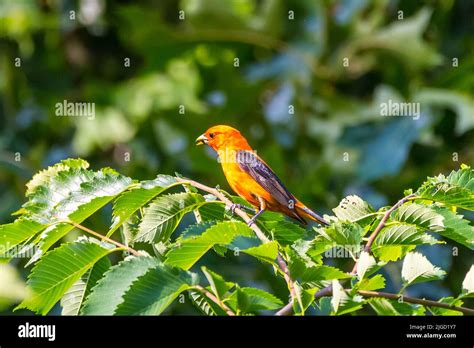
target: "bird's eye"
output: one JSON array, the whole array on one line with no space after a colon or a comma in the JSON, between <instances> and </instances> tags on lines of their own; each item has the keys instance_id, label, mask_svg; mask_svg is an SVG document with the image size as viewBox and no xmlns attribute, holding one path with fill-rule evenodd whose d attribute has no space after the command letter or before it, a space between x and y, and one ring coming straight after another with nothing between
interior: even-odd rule
<instances>
[{"instance_id":1,"label":"bird's eye","mask_svg":"<svg viewBox=\"0 0 474 348\"><path fill-rule=\"evenodd\" d=\"M210 133L209 135L211 139L215 137L215 134L214 133Z\"/></svg>"}]
</instances>

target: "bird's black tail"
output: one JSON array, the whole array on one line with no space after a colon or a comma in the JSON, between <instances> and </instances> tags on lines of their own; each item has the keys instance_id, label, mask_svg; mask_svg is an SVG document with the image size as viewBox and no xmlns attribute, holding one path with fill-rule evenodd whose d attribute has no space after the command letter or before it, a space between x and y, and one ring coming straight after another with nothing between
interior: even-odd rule
<instances>
[{"instance_id":1,"label":"bird's black tail","mask_svg":"<svg viewBox=\"0 0 474 348\"><path fill-rule=\"evenodd\" d=\"M299 203L295 205L297 211L300 216L305 217L316 222L320 223L321 225L328 226L329 224L326 220L310 209L300 202L297 202Z\"/></svg>"}]
</instances>

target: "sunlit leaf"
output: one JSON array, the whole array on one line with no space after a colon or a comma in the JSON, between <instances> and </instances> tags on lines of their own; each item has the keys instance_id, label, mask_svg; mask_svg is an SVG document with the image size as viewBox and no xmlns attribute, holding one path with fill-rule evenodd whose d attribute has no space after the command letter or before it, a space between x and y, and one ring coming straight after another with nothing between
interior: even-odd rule
<instances>
[{"instance_id":1,"label":"sunlit leaf","mask_svg":"<svg viewBox=\"0 0 474 348\"><path fill-rule=\"evenodd\" d=\"M160 264L150 269L144 274L137 278L123 296L123 302L119 304L115 313L118 315L159 315L173 302L180 293L190 288L196 284L198 280L196 274L173 268Z\"/></svg>"},{"instance_id":2,"label":"sunlit leaf","mask_svg":"<svg viewBox=\"0 0 474 348\"><path fill-rule=\"evenodd\" d=\"M144 216L140 224L138 234L133 242L149 242L167 241L180 222L183 216L202 205L206 204L205 200L200 194L192 193L177 193L158 197L145 209Z\"/></svg>"},{"instance_id":3,"label":"sunlit leaf","mask_svg":"<svg viewBox=\"0 0 474 348\"><path fill-rule=\"evenodd\" d=\"M98 280L102 278L103 275L111 265L109 260L107 257L103 257L76 282L63 296L61 299L62 315L77 315L79 314L84 303L91 290L96 284Z\"/></svg>"},{"instance_id":4,"label":"sunlit leaf","mask_svg":"<svg viewBox=\"0 0 474 348\"><path fill-rule=\"evenodd\" d=\"M361 308L364 302L363 298L359 295L351 296L348 295L342 286L337 280L333 280L332 283L333 294L331 302L332 308L334 314L339 315L346 314L357 310Z\"/></svg>"},{"instance_id":5,"label":"sunlit leaf","mask_svg":"<svg viewBox=\"0 0 474 348\"><path fill-rule=\"evenodd\" d=\"M352 195L345 197L333 211L338 219L345 220L351 222L358 222L367 218L373 216L374 211L372 207L366 202L359 197L355 195Z\"/></svg>"},{"instance_id":6,"label":"sunlit leaf","mask_svg":"<svg viewBox=\"0 0 474 348\"><path fill-rule=\"evenodd\" d=\"M432 208L438 213L444 217L443 223L445 227L443 231L439 231L439 234L446 238L453 240L473 250L474 248L474 226L472 226L468 220L464 219L462 215L459 215L452 211L448 209L436 206Z\"/></svg>"},{"instance_id":7,"label":"sunlit leaf","mask_svg":"<svg viewBox=\"0 0 474 348\"><path fill-rule=\"evenodd\" d=\"M406 255L403 262L402 271L401 275L405 286L417 283L443 279L446 274L446 272L439 268L435 266L423 255L419 253L415 252L411 252Z\"/></svg>"},{"instance_id":8,"label":"sunlit leaf","mask_svg":"<svg viewBox=\"0 0 474 348\"><path fill-rule=\"evenodd\" d=\"M474 265L473 265L468 272L465 277L462 284L462 296L465 297L474 297Z\"/></svg>"},{"instance_id":9,"label":"sunlit leaf","mask_svg":"<svg viewBox=\"0 0 474 348\"><path fill-rule=\"evenodd\" d=\"M460 170L451 172L447 177L441 174L436 177L428 178L416 192L417 196L426 199L442 203L447 205L461 208L469 210L474 210L474 170L467 166L463 166Z\"/></svg>"},{"instance_id":10,"label":"sunlit leaf","mask_svg":"<svg viewBox=\"0 0 474 348\"><path fill-rule=\"evenodd\" d=\"M185 238L179 241L176 247L170 250L166 256L166 264L167 264L185 269L188 269L194 265L205 253L215 245L225 245L229 244L238 236L253 236L253 231L244 223L236 221L226 221L213 224L208 228L202 234ZM207 228L208 224L209 223L205 223Z\"/></svg>"},{"instance_id":11,"label":"sunlit leaf","mask_svg":"<svg viewBox=\"0 0 474 348\"><path fill-rule=\"evenodd\" d=\"M404 223L416 225L418 228L439 232L444 229L444 222L443 224L444 217L432 209L423 205L414 203L409 204L404 204L397 209L392 215L392 219L398 221L404 222Z\"/></svg>"},{"instance_id":12,"label":"sunlit leaf","mask_svg":"<svg viewBox=\"0 0 474 348\"><path fill-rule=\"evenodd\" d=\"M113 207L113 215L114 217L113 222L107 235L110 236L118 228L140 208L147 204L152 199L176 183L176 179L172 177L163 175L159 175L155 180L144 181L140 183L140 186L135 188L120 195L115 201Z\"/></svg>"},{"instance_id":13,"label":"sunlit leaf","mask_svg":"<svg viewBox=\"0 0 474 348\"><path fill-rule=\"evenodd\" d=\"M219 300L223 299L225 294L235 285L234 283L225 281L222 276L216 273L211 271L207 268L206 267L202 267L201 269L208 281L213 292Z\"/></svg>"},{"instance_id":14,"label":"sunlit leaf","mask_svg":"<svg viewBox=\"0 0 474 348\"><path fill-rule=\"evenodd\" d=\"M278 253L278 245L276 241L272 241L272 242L265 243L258 246L252 247L248 249L240 250L242 252L255 257L261 260L269 263L273 263L277 257Z\"/></svg>"},{"instance_id":15,"label":"sunlit leaf","mask_svg":"<svg viewBox=\"0 0 474 348\"><path fill-rule=\"evenodd\" d=\"M436 244L438 241L433 237L419 230L416 226L404 223L400 223L389 226L383 228L375 240L371 250L380 260L387 261L395 261L402 257L407 253L415 248L416 246L424 244Z\"/></svg>"},{"instance_id":16,"label":"sunlit leaf","mask_svg":"<svg viewBox=\"0 0 474 348\"><path fill-rule=\"evenodd\" d=\"M158 265L158 260L148 257L140 257L130 256L109 269L93 288L90 294L87 298L81 311L82 315L113 315L118 305L123 302L123 296L130 287L133 282L139 277L146 273L149 269Z\"/></svg>"},{"instance_id":17,"label":"sunlit leaf","mask_svg":"<svg viewBox=\"0 0 474 348\"><path fill-rule=\"evenodd\" d=\"M27 283L32 292L31 296L24 300L17 308L27 308L40 314L46 314L61 298L67 290L103 257L114 251L114 249L104 248L96 243L83 241L65 244L47 253L36 265L31 272Z\"/></svg>"},{"instance_id":18,"label":"sunlit leaf","mask_svg":"<svg viewBox=\"0 0 474 348\"><path fill-rule=\"evenodd\" d=\"M365 278L360 281L357 285L358 290L376 290L385 288L385 278L380 274L378 274L370 278Z\"/></svg>"}]
</instances>

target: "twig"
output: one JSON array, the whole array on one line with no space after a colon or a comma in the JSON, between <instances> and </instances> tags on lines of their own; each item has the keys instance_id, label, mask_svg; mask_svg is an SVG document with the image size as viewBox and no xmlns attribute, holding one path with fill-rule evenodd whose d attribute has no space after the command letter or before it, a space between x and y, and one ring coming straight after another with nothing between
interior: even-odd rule
<instances>
[{"instance_id":1,"label":"twig","mask_svg":"<svg viewBox=\"0 0 474 348\"><path fill-rule=\"evenodd\" d=\"M65 223L70 224L77 228L82 230L83 231L93 235L99 238L126 250L130 252L132 254L136 256L142 256L139 252L132 248L120 243L92 230L73 221L69 220L61 220L55 223Z\"/></svg>"},{"instance_id":2,"label":"twig","mask_svg":"<svg viewBox=\"0 0 474 348\"><path fill-rule=\"evenodd\" d=\"M398 202L385 212L382 218L377 226L373 232L369 237L367 242L363 250L366 252L370 252L371 247L375 239L384 226L389 217L392 212L398 208L407 201L415 196L415 194L411 194L399 200ZM330 296L332 293L332 285L330 285L318 291L315 295L315 299L326 296ZM292 305L293 304L289 303L286 305L275 314L277 315L292 315ZM358 261L357 259L350 274L355 275L357 271Z\"/></svg>"},{"instance_id":3,"label":"twig","mask_svg":"<svg viewBox=\"0 0 474 348\"><path fill-rule=\"evenodd\" d=\"M406 196L400 200L388 210L384 213L384 215L378 225L374 231L370 236L364 248L364 252L369 252L372 245L375 239L381 230L384 226L387 220L392 212L397 209L406 202L416 196L414 195L416 194L411 194L407 196Z\"/></svg>"},{"instance_id":4,"label":"twig","mask_svg":"<svg viewBox=\"0 0 474 348\"><path fill-rule=\"evenodd\" d=\"M389 209L385 212L382 218L376 228L369 237L363 251L370 252L371 247L376 238L385 225L385 224L392 212L399 208L399 207L412 198L415 197L415 194L411 194L406 196L401 199ZM350 275L354 275L357 273L358 259L355 263L353 268Z\"/></svg>"},{"instance_id":5,"label":"twig","mask_svg":"<svg viewBox=\"0 0 474 348\"><path fill-rule=\"evenodd\" d=\"M209 187L193 180L177 177L177 181L186 184L186 183L197 188L209 193L213 195L223 202L229 209L234 203L229 199L221 192L214 188ZM283 273L284 278L288 285L291 297L291 303L296 296L295 288L294 287L294 283L292 279L287 265L280 253L278 253L277 260L279 267ZM254 232L259 239L264 243L269 243L270 240L262 231L256 224L252 224L250 227ZM233 211L247 223L250 221L250 217L244 211L237 207Z\"/></svg>"},{"instance_id":6,"label":"twig","mask_svg":"<svg viewBox=\"0 0 474 348\"><path fill-rule=\"evenodd\" d=\"M292 314L293 312L293 301L291 300L290 302L283 307L277 312L274 314L277 316L287 316ZM315 293L314 298L317 299L321 297L328 296L332 295L332 285L330 285L326 287L322 289L321 289Z\"/></svg>"},{"instance_id":7,"label":"twig","mask_svg":"<svg viewBox=\"0 0 474 348\"><path fill-rule=\"evenodd\" d=\"M452 305L452 304L436 302L436 301L422 299L411 297L403 295L390 293L373 291L359 290L358 293L365 297L370 297L385 298L389 299L398 300L401 298L403 302L418 304L430 307L437 307L442 308L449 309L461 312L468 315L474 315L474 310L466 307Z\"/></svg>"},{"instance_id":8,"label":"twig","mask_svg":"<svg viewBox=\"0 0 474 348\"><path fill-rule=\"evenodd\" d=\"M202 293L215 303L221 308L230 316L234 316L236 315L226 304L219 300L216 296L203 287L199 285L192 287Z\"/></svg>"}]
</instances>

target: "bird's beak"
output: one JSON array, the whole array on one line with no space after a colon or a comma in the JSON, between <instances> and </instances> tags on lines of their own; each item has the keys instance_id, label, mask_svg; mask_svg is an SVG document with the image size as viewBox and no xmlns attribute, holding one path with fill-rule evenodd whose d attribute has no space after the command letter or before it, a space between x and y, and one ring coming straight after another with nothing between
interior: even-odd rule
<instances>
[{"instance_id":1,"label":"bird's beak","mask_svg":"<svg viewBox=\"0 0 474 348\"><path fill-rule=\"evenodd\" d=\"M208 142L208 140L206 136L204 135L206 134L204 134L200 135L195 141L196 146L197 145L201 145L209 143Z\"/></svg>"}]
</instances>

